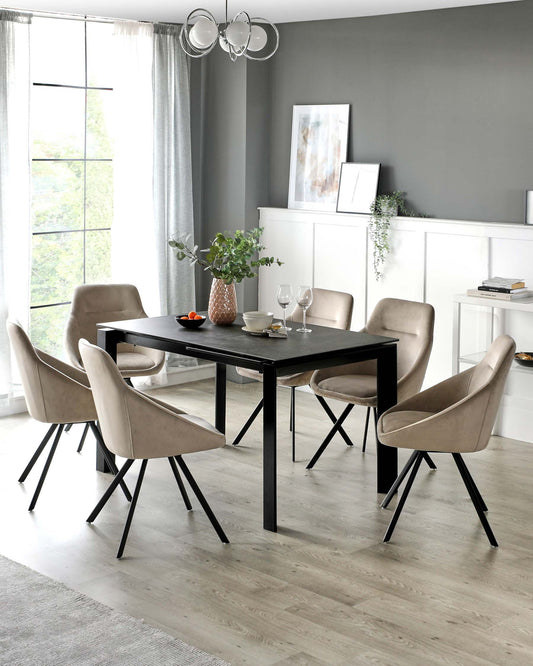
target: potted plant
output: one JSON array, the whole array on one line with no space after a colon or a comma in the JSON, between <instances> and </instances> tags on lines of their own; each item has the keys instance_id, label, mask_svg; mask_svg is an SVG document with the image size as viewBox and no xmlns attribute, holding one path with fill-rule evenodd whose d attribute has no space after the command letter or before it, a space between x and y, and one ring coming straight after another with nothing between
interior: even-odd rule
<instances>
[{"instance_id":1,"label":"potted plant","mask_svg":"<svg viewBox=\"0 0 533 666\"><path fill-rule=\"evenodd\" d=\"M390 251L390 223L392 218L398 215L411 216L422 216L417 213L407 208L405 201L405 192L396 191L386 194L380 194L375 198L370 207L371 214L369 224L369 231L373 246L373 267L376 280L379 280L383 275L382 268L386 258Z\"/></svg>"},{"instance_id":2,"label":"potted plant","mask_svg":"<svg viewBox=\"0 0 533 666\"><path fill-rule=\"evenodd\" d=\"M213 278L209 300L208 315L212 322L219 325L228 325L233 323L237 314L235 283L239 283L245 278L254 278L257 274L257 270L260 266L281 265L281 261L272 257L255 258L259 252L265 249L260 240L264 228L256 228L249 231L236 230L233 235L217 233L209 248L202 250L198 250L198 245L190 245L190 235L182 238L168 240L170 247L174 248L177 260L189 260L191 265L198 265L212 274Z\"/></svg>"}]
</instances>

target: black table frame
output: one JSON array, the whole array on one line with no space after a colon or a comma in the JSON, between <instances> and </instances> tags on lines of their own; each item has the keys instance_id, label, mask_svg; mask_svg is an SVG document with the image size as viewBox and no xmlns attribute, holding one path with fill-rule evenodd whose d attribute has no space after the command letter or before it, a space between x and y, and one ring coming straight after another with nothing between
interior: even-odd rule
<instances>
[{"instance_id":1,"label":"black table frame","mask_svg":"<svg viewBox=\"0 0 533 666\"><path fill-rule=\"evenodd\" d=\"M276 408L277 376L318 369L360 361L377 359L377 410L379 416L397 402L397 358L396 339L382 337L378 344L362 344L337 352L329 351L315 355L310 359L306 356L295 357L277 362L270 359L252 358L240 353L227 353L213 347L195 343L185 336L179 339L184 329L176 330L176 337L163 337L136 331L135 321L147 323L145 319L106 323L99 326L97 334L97 344L104 349L116 360L117 344L123 342L216 362L215 389L215 427L224 434L226 423L226 365L238 366L259 370L263 376L263 527L271 531L277 531L277 421ZM387 493L397 476L397 450L377 442L377 493ZM108 471L103 457L97 456L97 470ZM363 334L352 334L360 340L371 340L380 336L367 336ZM282 345L283 341L268 341Z\"/></svg>"}]
</instances>

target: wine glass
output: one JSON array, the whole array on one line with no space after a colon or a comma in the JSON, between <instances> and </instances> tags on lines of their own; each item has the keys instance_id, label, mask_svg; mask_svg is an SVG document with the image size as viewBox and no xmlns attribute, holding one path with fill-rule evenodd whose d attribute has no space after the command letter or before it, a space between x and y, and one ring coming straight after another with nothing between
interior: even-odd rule
<instances>
[{"instance_id":1,"label":"wine glass","mask_svg":"<svg viewBox=\"0 0 533 666\"><path fill-rule=\"evenodd\" d=\"M291 285L287 284L282 284L278 286L277 295L277 299L278 303L283 310L283 324L284 328L288 331L292 330L291 328L287 328L286 323L286 310L288 306L293 300L293 295Z\"/></svg>"},{"instance_id":2,"label":"wine glass","mask_svg":"<svg viewBox=\"0 0 533 666\"><path fill-rule=\"evenodd\" d=\"M303 332L307 333L313 330L306 327L306 313L307 309L311 306L313 299L313 293L311 287L305 285L299 286L297 297L296 299L298 304L303 310L303 326L297 329L297 332Z\"/></svg>"}]
</instances>

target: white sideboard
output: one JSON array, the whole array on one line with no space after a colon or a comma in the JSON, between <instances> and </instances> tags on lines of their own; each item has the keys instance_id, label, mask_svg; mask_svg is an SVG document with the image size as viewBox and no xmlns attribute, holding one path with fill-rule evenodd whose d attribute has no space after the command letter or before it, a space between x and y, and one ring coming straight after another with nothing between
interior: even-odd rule
<instances>
[{"instance_id":1,"label":"white sideboard","mask_svg":"<svg viewBox=\"0 0 533 666\"><path fill-rule=\"evenodd\" d=\"M385 296L428 302L435 306L436 318L433 350L424 386L430 386L453 373L453 326L454 296L476 286L489 275L495 275L524 278L533 290L533 226L516 224L399 217L392 220L391 243L392 251L385 265L384 277L377 283L372 268L372 249L367 232L368 216L363 215L271 208L259 208L259 225L264 228L263 241L269 255L279 256L284 266L260 269L258 302L261 309L269 309L282 316L276 301L276 288L279 283L304 284L353 293L355 301L352 330L361 328L377 302ZM498 420L497 434L533 442L533 378L524 375L509 381L502 405L502 418ZM487 348L487 324L491 309L465 303L462 308L462 348L468 354ZM513 336L520 350L533 350L533 319L526 312L512 311L507 314L502 330Z\"/></svg>"}]
</instances>

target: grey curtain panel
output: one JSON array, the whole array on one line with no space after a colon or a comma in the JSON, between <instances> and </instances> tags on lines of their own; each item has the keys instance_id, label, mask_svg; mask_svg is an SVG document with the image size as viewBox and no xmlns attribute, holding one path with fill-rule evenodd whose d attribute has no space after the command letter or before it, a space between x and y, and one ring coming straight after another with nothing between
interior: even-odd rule
<instances>
[{"instance_id":1,"label":"grey curtain panel","mask_svg":"<svg viewBox=\"0 0 533 666\"><path fill-rule=\"evenodd\" d=\"M195 294L194 269L186 262L178 262L168 245L168 239L180 234L193 234L193 215L189 75L187 59L179 44L179 26L154 24L154 160L153 164L154 178L154 215L157 255L160 283L161 314L183 313L195 308ZM170 358L169 365L196 365L196 361L184 357Z\"/></svg>"}]
</instances>

